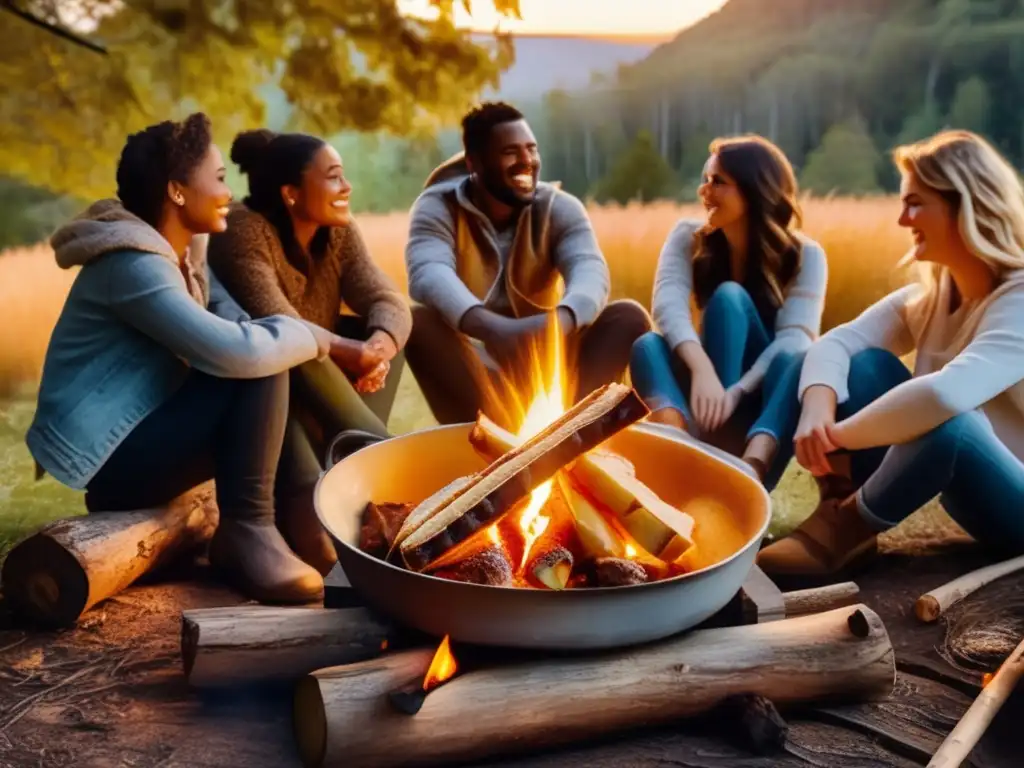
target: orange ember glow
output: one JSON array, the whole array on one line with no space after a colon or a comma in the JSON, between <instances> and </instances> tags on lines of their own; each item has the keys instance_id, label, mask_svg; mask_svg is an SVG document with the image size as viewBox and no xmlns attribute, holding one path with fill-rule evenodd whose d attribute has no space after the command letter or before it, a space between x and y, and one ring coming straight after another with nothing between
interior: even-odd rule
<instances>
[{"instance_id":1,"label":"orange ember glow","mask_svg":"<svg viewBox=\"0 0 1024 768\"><path fill-rule=\"evenodd\" d=\"M563 414L568 407L566 400L568 389L561 330L556 322L550 323L548 337L541 350L532 349L530 378L533 397L527 408L515 436L521 441L525 441L537 434ZM526 566L534 543L544 533L550 522L549 517L541 513L553 487L553 481L549 480L532 491L529 501L520 516L519 525L524 538L523 554L520 569Z\"/></svg>"},{"instance_id":2,"label":"orange ember glow","mask_svg":"<svg viewBox=\"0 0 1024 768\"><path fill-rule=\"evenodd\" d=\"M423 686L423 691L429 691L451 679L457 670L456 660L450 651L449 636L445 635L434 656L424 679Z\"/></svg>"}]
</instances>

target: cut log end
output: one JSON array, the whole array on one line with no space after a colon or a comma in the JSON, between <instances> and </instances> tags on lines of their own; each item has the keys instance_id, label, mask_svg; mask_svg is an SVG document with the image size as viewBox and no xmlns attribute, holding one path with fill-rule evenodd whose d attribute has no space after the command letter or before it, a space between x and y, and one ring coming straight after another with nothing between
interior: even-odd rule
<instances>
[{"instance_id":1,"label":"cut log end","mask_svg":"<svg viewBox=\"0 0 1024 768\"><path fill-rule=\"evenodd\" d=\"M33 620L45 626L58 627L72 626L88 607L90 586L88 574L79 561L64 547L43 531L28 538L12 549L4 562L2 580L5 596L15 608Z\"/></svg>"},{"instance_id":2,"label":"cut log end","mask_svg":"<svg viewBox=\"0 0 1024 768\"><path fill-rule=\"evenodd\" d=\"M941 616L942 612L941 606L936 598L929 593L920 597L915 603L915 613L918 619L923 622L930 623L934 622Z\"/></svg>"},{"instance_id":3,"label":"cut log end","mask_svg":"<svg viewBox=\"0 0 1024 768\"><path fill-rule=\"evenodd\" d=\"M323 766L327 748L327 729L326 708L319 682L316 677L309 676L301 679L296 685L293 697L293 727L300 758L307 768Z\"/></svg>"}]
</instances>

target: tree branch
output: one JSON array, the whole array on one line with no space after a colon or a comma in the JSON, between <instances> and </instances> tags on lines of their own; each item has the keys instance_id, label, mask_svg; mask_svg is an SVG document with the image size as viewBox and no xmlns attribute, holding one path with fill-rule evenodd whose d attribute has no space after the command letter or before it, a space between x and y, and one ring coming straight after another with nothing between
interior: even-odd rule
<instances>
[{"instance_id":1,"label":"tree branch","mask_svg":"<svg viewBox=\"0 0 1024 768\"><path fill-rule=\"evenodd\" d=\"M13 0L1 0L0 5L0 10L5 10L9 13L29 23L37 26L59 37L103 55L107 55L107 51L104 47L78 36L64 28L39 18L15 6Z\"/></svg>"}]
</instances>

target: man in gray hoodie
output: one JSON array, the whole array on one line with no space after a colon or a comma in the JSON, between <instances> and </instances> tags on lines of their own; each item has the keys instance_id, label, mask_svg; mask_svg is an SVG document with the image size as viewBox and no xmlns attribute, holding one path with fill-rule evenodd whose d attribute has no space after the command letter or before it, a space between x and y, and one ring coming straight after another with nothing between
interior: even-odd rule
<instances>
[{"instance_id":1,"label":"man in gray hoodie","mask_svg":"<svg viewBox=\"0 0 1024 768\"><path fill-rule=\"evenodd\" d=\"M500 389L512 385L520 398L533 394L525 391L531 352L541 351L554 322L564 342L574 402L602 384L623 378L633 342L653 326L643 306L631 300L608 302L610 283L608 267L582 202L552 183L539 181L541 158L533 132L520 111L505 103L487 103L469 112L462 120L464 150L434 171L412 208L406 259L410 295L414 301L412 334L406 349L407 360L435 416L441 424L474 421L479 410L511 426Z\"/></svg>"}]
</instances>

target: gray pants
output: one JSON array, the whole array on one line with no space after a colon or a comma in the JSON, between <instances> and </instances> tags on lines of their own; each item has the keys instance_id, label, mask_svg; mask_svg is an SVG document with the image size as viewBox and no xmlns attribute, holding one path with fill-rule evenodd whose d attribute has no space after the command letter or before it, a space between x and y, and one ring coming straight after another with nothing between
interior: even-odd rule
<instances>
[{"instance_id":1,"label":"gray pants","mask_svg":"<svg viewBox=\"0 0 1024 768\"><path fill-rule=\"evenodd\" d=\"M502 393L510 385L520 394L525 391L509 372L503 372L464 334L451 327L435 309L416 304L413 308L413 329L406 351L407 361L436 419L442 424L466 423L476 420L478 411L482 411L498 423L510 428L517 427L508 407L508 397ZM566 357L572 376L575 402L604 384L624 380L633 343L652 328L652 321L643 306L631 299L610 302L592 324L574 333L567 342Z\"/></svg>"}]
</instances>

